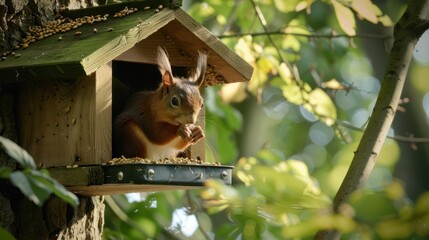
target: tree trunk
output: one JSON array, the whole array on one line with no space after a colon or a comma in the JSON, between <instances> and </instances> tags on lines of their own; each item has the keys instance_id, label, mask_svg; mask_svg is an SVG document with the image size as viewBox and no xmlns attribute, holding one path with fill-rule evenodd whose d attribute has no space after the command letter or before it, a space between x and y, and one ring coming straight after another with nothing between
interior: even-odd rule
<instances>
[{"instance_id":1,"label":"tree trunk","mask_svg":"<svg viewBox=\"0 0 429 240\"><path fill-rule=\"evenodd\" d=\"M415 0L409 2L408 6L401 18L395 26L394 33L394 43L390 54L389 61L384 77L378 98L372 114L353 159L349 169L334 199L333 206L334 212L339 213L340 206L346 203L350 195L356 190L364 186L374 166L381 148L384 142L395 115L401 95L414 48L418 40L425 30L429 28L429 21L426 19L429 8L429 0ZM340 239L341 233L335 230L317 232L316 239Z\"/></svg>"},{"instance_id":2,"label":"tree trunk","mask_svg":"<svg viewBox=\"0 0 429 240\"><path fill-rule=\"evenodd\" d=\"M54 197L50 199L40 208L27 199L14 187L7 181L1 180L0 185L0 226L10 232L18 239L101 239L104 221L104 210L103 197L79 197L80 205L75 209L69 206L64 202ZM55 14L62 8L75 9L98 5L98 0L0 0L0 54L18 45L30 25L42 25L48 21L53 19ZM14 106L14 97L16 93L14 85L0 85L0 135L17 142L17 131L15 127ZM15 161L10 160L4 153L0 151L0 166L6 166L16 169Z\"/></svg>"}]
</instances>

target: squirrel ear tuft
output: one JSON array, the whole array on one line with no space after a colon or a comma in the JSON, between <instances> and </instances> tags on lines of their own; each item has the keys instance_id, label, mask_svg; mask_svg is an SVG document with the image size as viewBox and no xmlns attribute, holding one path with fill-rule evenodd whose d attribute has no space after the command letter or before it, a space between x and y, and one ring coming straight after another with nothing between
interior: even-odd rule
<instances>
[{"instance_id":1,"label":"squirrel ear tuft","mask_svg":"<svg viewBox=\"0 0 429 240\"><path fill-rule=\"evenodd\" d=\"M207 51L203 50L204 51L199 51L198 59L197 62L197 66L194 74L191 79L191 81L195 82L199 87L202 87L204 80L207 67Z\"/></svg>"},{"instance_id":2,"label":"squirrel ear tuft","mask_svg":"<svg viewBox=\"0 0 429 240\"><path fill-rule=\"evenodd\" d=\"M156 62L163 78L164 78L165 73L168 72L172 77L172 71L171 64L170 64L166 50L160 46L157 49L157 51Z\"/></svg>"}]
</instances>

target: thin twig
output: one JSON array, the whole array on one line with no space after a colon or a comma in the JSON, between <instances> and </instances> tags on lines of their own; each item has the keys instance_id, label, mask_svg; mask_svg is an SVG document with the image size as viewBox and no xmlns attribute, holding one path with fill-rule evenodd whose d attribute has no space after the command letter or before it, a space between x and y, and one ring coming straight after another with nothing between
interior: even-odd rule
<instances>
[{"instance_id":1,"label":"thin twig","mask_svg":"<svg viewBox=\"0 0 429 240\"><path fill-rule=\"evenodd\" d=\"M387 138L398 141L402 142L413 143L429 143L429 138L410 137L396 135L394 136L387 136ZM343 121L337 120L336 123L337 125L345 127L356 131L363 132L365 131L365 128L363 128L357 127L349 123Z\"/></svg>"},{"instance_id":2,"label":"thin twig","mask_svg":"<svg viewBox=\"0 0 429 240\"><path fill-rule=\"evenodd\" d=\"M325 34L319 33L312 33L308 34L302 33L297 33L281 31L263 31L265 32L247 33L239 33L220 35L216 37L221 38L237 38L245 36L259 37L260 36L283 35L289 35L301 37L314 38L330 38L328 39L337 38L359 38L376 39L385 40L393 38L393 36L389 34L388 35L370 34L364 34L364 33L353 35L341 34L329 33Z\"/></svg>"}]
</instances>

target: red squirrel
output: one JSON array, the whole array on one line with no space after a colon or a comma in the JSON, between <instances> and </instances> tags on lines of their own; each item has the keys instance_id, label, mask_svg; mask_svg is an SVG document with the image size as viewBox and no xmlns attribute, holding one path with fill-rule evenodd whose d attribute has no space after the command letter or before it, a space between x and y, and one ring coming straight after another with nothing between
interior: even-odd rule
<instances>
[{"instance_id":1,"label":"red squirrel","mask_svg":"<svg viewBox=\"0 0 429 240\"><path fill-rule=\"evenodd\" d=\"M207 54L200 52L198 58L196 70L193 75L186 79L174 77L172 73L172 69L167 54L162 47L158 47L156 61L160 72L162 80L159 87L154 91L141 91L133 94L125 105L124 109L116 118L114 122L113 129L116 151L116 155L127 157L139 157L157 160L176 157L181 152L204 137L204 133L201 127L195 124L200 111L203 106L203 99L200 93L200 87L202 86L207 66Z\"/></svg>"}]
</instances>

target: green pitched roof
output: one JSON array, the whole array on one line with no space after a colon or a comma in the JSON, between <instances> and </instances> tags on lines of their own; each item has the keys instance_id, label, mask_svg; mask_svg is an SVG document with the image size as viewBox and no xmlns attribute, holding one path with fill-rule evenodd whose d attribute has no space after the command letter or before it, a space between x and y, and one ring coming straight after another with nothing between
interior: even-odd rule
<instances>
[{"instance_id":1,"label":"green pitched roof","mask_svg":"<svg viewBox=\"0 0 429 240\"><path fill-rule=\"evenodd\" d=\"M10 56L5 60L0 62L0 83L14 82L41 79L64 78L68 79L91 74L102 65L111 61L140 42L161 29L176 38L183 48L194 51L204 48L209 49L212 54L209 59L209 65L213 66L218 78L223 78L225 82L245 81L250 79L253 71L252 67L231 51L218 39L202 26L196 22L179 7L180 3L175 0L166 0L162 1L143 1L109 5L65 12L65 17L74 18L109 14L108 20L83 25L64 33L58 33L39 41L30 44L28 48L16 50L14 56ZM138 8L138 11L126 16L113 18L114 14L125 8ZM187 34L186 39L192 38L192 45L185 41L180 43L183 34Z\"/></svg>"}]
</instances>

